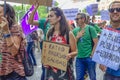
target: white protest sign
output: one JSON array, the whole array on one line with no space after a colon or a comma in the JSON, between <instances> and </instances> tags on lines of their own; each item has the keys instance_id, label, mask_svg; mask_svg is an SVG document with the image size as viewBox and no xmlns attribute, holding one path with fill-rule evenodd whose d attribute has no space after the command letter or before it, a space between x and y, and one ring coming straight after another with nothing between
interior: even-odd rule
<instances>
[{"instance_id":1,"label":"white protest sign","mask_svg":"<svg viewBox=\"0 0 120 80\"><path fill-rule=\"evenodd\" d=\"M96 13L97 15L98 9L98 4L91 4L87 6L86 9L87 13L91 16L95 15Z\"/></svg>"},{"instance_id":2,"label":"white protest sign","mask_svg":"<svg viewBox=\"0 0 120 80\"><path fill-rule=\"evenodd\" d=\"M105 30L104 28L101 34L101 37L100 38L94 54L92 60L100 64L102 64L106 66L115 70L117 70L119 68L120 64L120 32L119 32L116 30L114 30L110 28L106 28Z\"/></svg>"},{"instance_id":3,"label":"white protest sign","mask_svg":"<svg viewBox=\"0 0 120 80\"><path fill-rule=\"evenodd\" d=\"M65 15L68 20L74 20L76 16L76 15L78 12L78 8L73 8L75 9L63 9L63 11Z\"/></svg>"},{"instance_id":4,"label":"white protest sign","mask_svg":"<svg viewBox=\"0 0 120 80\"><path fill-rule=\"evenodd\" d=\"M104 20L109 20L110 19L109 12L108 10L101 10L100 14L101 12L101 19Z\"/></svg>"}]
</instances>

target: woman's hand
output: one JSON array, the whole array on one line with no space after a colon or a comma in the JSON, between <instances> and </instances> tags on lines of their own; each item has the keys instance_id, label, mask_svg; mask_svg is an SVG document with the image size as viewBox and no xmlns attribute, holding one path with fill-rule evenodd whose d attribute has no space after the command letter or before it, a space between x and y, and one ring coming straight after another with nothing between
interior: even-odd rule
<instances>
[{"instance_id":1,"label":"woman's hand","mask_svg":"<svg viewBox=\"0 0 120 80\"><path fill-rule=\"evenodd\" d=\"M0 28L3 32L3 34L9 34L10 33L8 23L7 19L5 17L1 17Z\"/></svg>"},{"instance_id":2,"label":"woman's hand","mask_svg":"<svg viewBox=\"0 0 120 80\"><path fill-rule=\"evenodd\" d=\"M67 54L66 58L68 61L71 57L72 58L71 54L69 54L71 53Z\"/></svg>"},{"instance_id":3,"label":"woman's hand","mask_svg":"<svg viewBox=\"0 0 120 80\"><path fill-rule=\"evenodd\" d=\"M39 6L39 1L37 0L35 0L35 3L34 6L36 10Z\"/></svg>"}]
</instances>

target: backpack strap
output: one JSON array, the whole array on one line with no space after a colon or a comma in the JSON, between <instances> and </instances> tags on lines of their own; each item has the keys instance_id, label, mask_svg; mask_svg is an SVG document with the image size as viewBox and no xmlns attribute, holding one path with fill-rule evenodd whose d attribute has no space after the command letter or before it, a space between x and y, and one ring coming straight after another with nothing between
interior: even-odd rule
<instances>
[{"instance_id":1,"label":"backpack strap","mask_svg":"<svg viewBox=\"0 0 120 80\"><path fill-rule=\"evenodd\" d=\"M66 33L66 39L68 45L69 43L69 32Z\"/></svg>"},{"instance_id":2,"label":"backpack strap","mask_svg":"<svg viewBox=\"0 0 120 80\"><path fill-rule=\"evenodd\" d=\"M46 20L43 26L44 30L45 29L48 22L48 20Z\"/></svg>"},{"instance_id":3,"label":"backpack strap","mask_svg":"<svg viewBox=\"0 0 120 80\"><path fill-rule=\"evenodd\" d=\"M91 33L90 26L89 28L90 37L92 42L91 44L93 49L94 44Z\"/></svg>"}]
</instances>

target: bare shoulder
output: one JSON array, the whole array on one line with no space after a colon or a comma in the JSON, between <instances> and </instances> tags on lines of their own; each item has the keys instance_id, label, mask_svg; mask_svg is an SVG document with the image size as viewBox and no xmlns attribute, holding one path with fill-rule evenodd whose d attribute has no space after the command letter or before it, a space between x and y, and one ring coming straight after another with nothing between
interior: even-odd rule
<instances>
[{"instance_id":1,"label":"bare shoulder","mask_svg":"<svg viewBox=\"0 0 120 80\"><path fill-rule=\"evenodd\" d=\"M72 31L69 31L69 37L74 37L74 35Z\"/></svg>"}]
</instances>

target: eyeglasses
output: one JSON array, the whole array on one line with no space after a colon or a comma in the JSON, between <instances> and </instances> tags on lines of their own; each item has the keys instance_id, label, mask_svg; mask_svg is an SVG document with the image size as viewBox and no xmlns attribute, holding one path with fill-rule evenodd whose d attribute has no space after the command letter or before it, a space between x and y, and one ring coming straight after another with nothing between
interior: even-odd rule
<instances>
[{"instance_id":1,"label":"eyeglasses","mask_svg":"<svg viewBox=\"0 0 120 80\"><path fill-rule=\"evenodd\" d=\"M112 13L116 10L118 12L120 12L120 8L111 8L110 7L109 12Z\"/></svg>"},{"instance_id":2,"label":"eyeglasses","mask_svg":"<svg viewBox=\"0 0 120 80\"><path fill-rule=\"evenodd\" d=\"M83 19L81 18L75 18L76 21L80 19Z\"/></svg>"}]
</instances>

